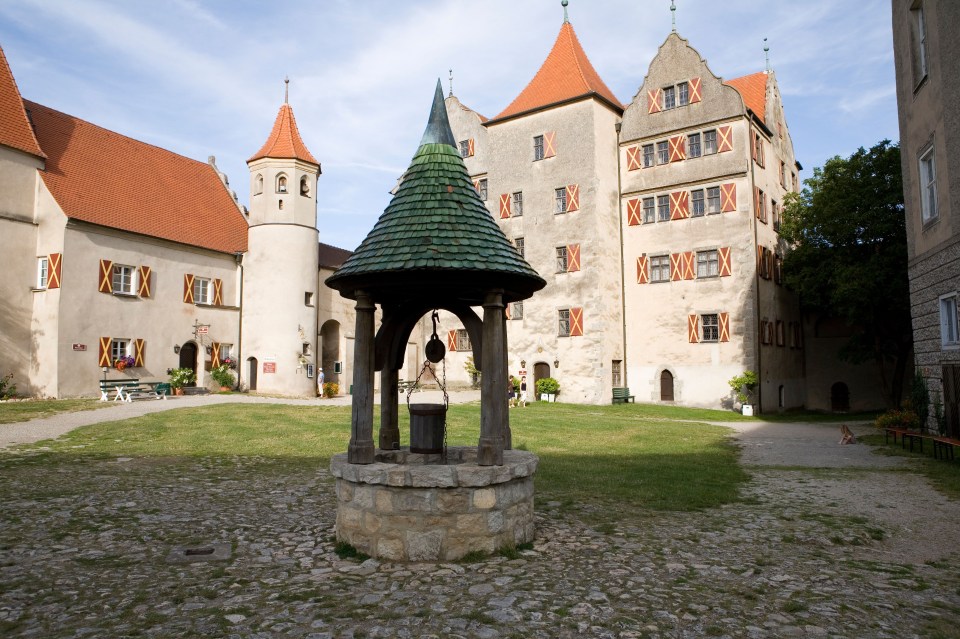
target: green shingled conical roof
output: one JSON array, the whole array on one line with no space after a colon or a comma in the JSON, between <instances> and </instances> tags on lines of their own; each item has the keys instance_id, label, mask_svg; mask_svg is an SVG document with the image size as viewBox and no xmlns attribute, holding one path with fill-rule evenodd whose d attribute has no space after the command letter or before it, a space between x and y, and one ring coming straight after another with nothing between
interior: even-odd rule
<instances>
[{"instance_id":1,"label":"green shingled conical roof","mask_svg":"<svg viewBox=\"0 0 960 639\"><path fill-rule=\"evenodd\" d=\"M487 291L502 288L505 302L525 299L545 286L545 281L520 255L503 233L479 197L458 151L448 122L441 85L438 81L430 118L420 145L393 198L371 231L356 250L325 283L345 297L354 299L358 290L366 291L377 302L403 301L412 298L425 298L436 294L473 305L481 303Z\"/></svg>"}]
</instances>

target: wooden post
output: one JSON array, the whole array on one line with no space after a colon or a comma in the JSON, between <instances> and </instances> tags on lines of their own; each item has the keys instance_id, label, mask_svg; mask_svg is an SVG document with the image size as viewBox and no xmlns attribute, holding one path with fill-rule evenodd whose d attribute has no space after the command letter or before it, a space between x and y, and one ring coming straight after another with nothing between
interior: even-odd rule
<instances>
[{"instance_id":1,"label":"wooden post","mask_svg":"<svg viewBox=\"0 0 960 639\"><path fill-rule=\"evenodd\" d=\"M380 379L381 387L381 417L379 435L379 448L386 450L394 450L399 449L400 437L398 423L398 385L399 371L393 368L392 364L388 362L382 371Z\"/></svg>"},{"instance_id":2,"label":"wooden post","mask_svg":"<svg viewBox=\"0 0 960 639\"><path fill-rule=\"evenodd\" d=\"M365 464L373 463L375 456L373 437L373 398L375 355L374 313L376 308L371 299L366 293L358 290L356 309L354 369L351 429L351 437L348 448L348 463Z\"/></svg>"},{"instance_id":3,"label":"wooden post","mask_svg":"<svg viewBox=\"0 0 960 639\"><path fill-rule=\"evenodd\" d=\"M507 320L506 313L502 313L502 317L503 329L502 327L503 341L503 364L504 388L510 379L509 367L508 352ZM510 425L510 416L509 405L503 411L503 429L502 434L504 446L504 450L512 450L512 433ZM507 399L503 398L505 404Z\"/></svg>"},{"instance_id":4,"label":"wooden post","mask_svg":"<svg viewBox=\"0 0 960 639\"><path fill-rule=\"evenodd\" d=\"M505 398L506 380L504 368L504 351L505 343L502 292L498 290L487 294L484 304L482 357L483 361L483 373L481 379L481 431L478 446L478 466L503 465L503 422L507 408Z\"/></svg>"}]
</instances>

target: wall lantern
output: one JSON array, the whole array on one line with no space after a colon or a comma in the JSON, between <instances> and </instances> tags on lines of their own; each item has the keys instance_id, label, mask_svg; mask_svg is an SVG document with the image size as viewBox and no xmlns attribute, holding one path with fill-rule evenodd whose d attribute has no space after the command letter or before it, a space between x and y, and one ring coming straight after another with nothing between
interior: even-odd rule
<instances>
[{"instance_id":1,"label":"wall lantern","mask_svg":"<svg viewBox=\"0 0 960 639\"><path fill-rule=\"evenodd\" d=\"M526 368L526 360L524 359L522 359L520 363L521 368Z\"/></svg>"},{"instance_id":2,"label":"wall lantern","mask_svg":"<svg viewBox=\"0 0 960 639\"><path fill-rule=\"evenodd\" d=\"M178 345L174 345L173 350L175 354L179 354L180 350L180 346Z\"/></svg>"},{"instance_id":3,"label":"wall lantern","mask_svg":"<svg viewBox=\"0 0 960 639\"><path fill-rule=\"evenodd\" d=\"M554 361L554 368L559 368L559 361L560 360L556 359Z\"/></svg>"},{"instance_id":4,"label":"wall lantern","mask_svg":"<svg viewBox=\"0 0 960 639\"><path fill-rule=\"evenodd\" d=\"M207 355L212 354L212 348L211 346L207 346L205 350L206 350Z\"/></svg>"}]
</instances>

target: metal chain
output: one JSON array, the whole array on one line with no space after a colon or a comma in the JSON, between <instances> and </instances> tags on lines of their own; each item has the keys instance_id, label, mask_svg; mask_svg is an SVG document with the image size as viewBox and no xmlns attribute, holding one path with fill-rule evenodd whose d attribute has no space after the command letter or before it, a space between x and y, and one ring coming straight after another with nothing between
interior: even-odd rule
<instances>
[{"instance_id":1,"label":"metal chain","mask_svg":"<svg viewBox=\"0 0 960 639\"><path fill-rule=\"evenodd\" d=\"M449 399L445 385L446 380L445 367L446 358L444 357L442 361L442 371L443 379L441 385L444 395L444 405L443 428L443 444L442 461L445 466L447 463L447 436L448 432L447 427L447 418Z\"/></svg>"}]
</instances>

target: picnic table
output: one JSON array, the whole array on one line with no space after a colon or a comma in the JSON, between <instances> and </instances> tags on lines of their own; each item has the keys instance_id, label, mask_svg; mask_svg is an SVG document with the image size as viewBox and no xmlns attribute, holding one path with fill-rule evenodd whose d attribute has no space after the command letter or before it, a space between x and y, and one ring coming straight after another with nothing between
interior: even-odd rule
<instances>
[{"instance_id":1,"label":"picnic table","mask_svg":"<svg viewBox=\"0 0 960 639\"><path fill-rule=\"evenodd\" d=\"M165 382L143 382L137 378L128 378L120 380L100 380L99 384L101 396L100 401L118 401L131 402L135 399L165 399L170 392L170 384ZM111 392L113 396L111 400Z\"/></svg>"}]
</instances>

